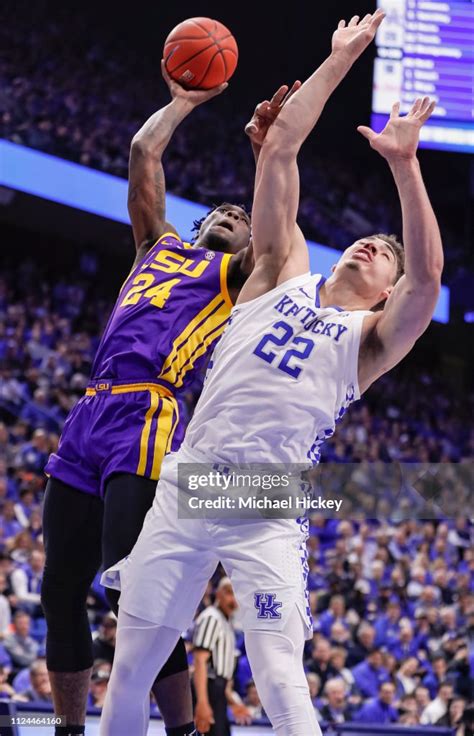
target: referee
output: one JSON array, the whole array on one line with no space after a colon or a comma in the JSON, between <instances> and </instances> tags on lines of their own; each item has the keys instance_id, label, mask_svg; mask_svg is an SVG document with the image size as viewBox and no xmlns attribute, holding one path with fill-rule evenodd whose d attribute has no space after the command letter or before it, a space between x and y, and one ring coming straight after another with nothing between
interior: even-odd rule
<instances>
[{"instance_id":1,"label":"referee","mask_svg":"<svg viewBox=\"0 0 474 736\"><path fill-rule=\"evenodd\" d=\"M232 690L232 681L235 665L235 635L230 619L237 606L230 579L224 576L217 586L215 603L204 610L198 617L193 638L195 667L194 674L194 688L196 697L195 716L196 727L198 731L211 736L231 736L230 725L227 714L227 705L230 706L237 722L245 724L251 723L250 711L241 702L239 697Z\"/></svg>"}]
</instances>

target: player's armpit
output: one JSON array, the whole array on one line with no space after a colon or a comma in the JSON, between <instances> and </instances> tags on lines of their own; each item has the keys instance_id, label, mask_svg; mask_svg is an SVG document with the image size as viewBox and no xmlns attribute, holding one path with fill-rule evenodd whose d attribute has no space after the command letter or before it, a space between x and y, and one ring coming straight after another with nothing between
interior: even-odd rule
<instances>
[{"instance_id":1,"label":"player's armpit","mask_svg":"<svg viewBox=\"0 0 474 736\"><path fill-rule=\"evenodd\" d=\"M234 255L230 260L227 273L227 286L232 302L235 303L241 290L252 271L255 264L252 245L251 243L248 247L243 249Z\"/></svg>"},{"instance_id":2,"label":"player's armpit","mask_svg":"<svg viewBox=\"0 0 474 736\"><path fill-rule=\"evenodd\" d=\"M405 275L400 278L389 297L383 310L365 318L362 331L359 355L359 386L361 392L365 391L376 379L394 367L408 354L419 337L425 332L431 321L439 294L441 284L437 278L422 284L412 285Z\"/></svg>"},{"instance_id":3,"label":"player's armpit","mask_svg":"<svg viewBox=\"0 0 474 736\"><path fill-rule=\"evenodd\" d=\"M291 245L289 256L279 275L277 285L297 276L304 274L310 270L309 252L305 237L300 227L296 225L294 234Z\"/></svg>"}]
</instances>

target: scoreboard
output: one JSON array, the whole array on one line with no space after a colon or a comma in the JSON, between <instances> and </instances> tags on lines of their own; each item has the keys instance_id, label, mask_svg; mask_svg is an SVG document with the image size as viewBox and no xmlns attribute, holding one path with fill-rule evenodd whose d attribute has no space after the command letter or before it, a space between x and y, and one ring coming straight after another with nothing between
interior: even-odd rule
<instances>
[{"instance_id":1,"label":"scoreboard","mask_svg":"<svg viewBox=\"0 0 474 736\"><path fill-rule=\"evenodd\" d=\"M378 4L387 14L376 36L377 56L375 61L372 106L372 126L378 133L386 124L393 102L400 100L402 112L407 112L416 97L429 96L437 101L437 106L431 118L421 131L420 143L422 147L474 153L473 87L474 83L474 3L470 0L378 0Z\"/></svg>"}]
</instances>

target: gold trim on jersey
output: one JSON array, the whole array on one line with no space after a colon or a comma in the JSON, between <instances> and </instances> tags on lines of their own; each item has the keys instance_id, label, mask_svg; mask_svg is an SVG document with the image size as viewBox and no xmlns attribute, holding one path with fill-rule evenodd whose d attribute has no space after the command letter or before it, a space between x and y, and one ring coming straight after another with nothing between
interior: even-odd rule
<instances>
[{"instance_id":1,"label":"gold trim on jersey","mask_svg":"<svg viewBox=\"0 0 474 736\"><path fill-rule=\"evenodd\" d=\"M222 295L229 306L231 310L234 305L230 296L228 288L228 271L232 254L224 254L221 262L220 269L220 286Z\"/></svg>"},{"instance_id":2,"label":"gold trim on jersey","mask_svg":"<svg viewBox=\"0 0 474 736\"><path fill-rule=\"evenodd\" d=\"M230 310L222 295L219 294L191 320L185 328L175 339L170 353L164 363L159 378L165 380L178 388L182 385L184 375L177 381L179 375L199 345L203 344L209 334L213 332L222 325L222 330L228 320ZM197 357L187 366L186 372L192 367Z\"/></svg>"},{"instance_id":3,"label":"gold trim on jersey","mask_svg":"<svg viewBox=\"0 0 474 736\"><path fill-rule=\"evenodd\" d=\"M162 396L172 398L173 394L172 391L159 384L149 383L132 383L113 386L110 391L111 394L122 394L132 392L147 391L154 392ZM96 388L90 387L86 389L85 394L87 396L94 396L109 390L109 386L106 378L102 381L97 381L97 384L101 384L102 387Z\"/></svg>"},{"instance_id":4,"label":"gold trim on jersey","mask_svg":"<svg viewBox=\"0 0 474 736\"><path fill-rule=\"evenodd\" d=\"M129 280L136 270L143 267L143 260L150 254L151 250L159 244L162 239L170 235L178 239L182 244L185 248L189 245L183 242L178 234L168 231L158 238L151 246L141 261L135 265L133 265L129 273L120 287L119 294L123 291L123 289Z\"/></svg>"}]
</instances>

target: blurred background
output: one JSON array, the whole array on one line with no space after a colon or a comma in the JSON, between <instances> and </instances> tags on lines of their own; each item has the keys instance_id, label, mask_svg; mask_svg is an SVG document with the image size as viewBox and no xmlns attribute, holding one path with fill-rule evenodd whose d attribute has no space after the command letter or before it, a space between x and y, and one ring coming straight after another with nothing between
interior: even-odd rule
<instances>
[{"instance_id":1,"label":"blurred background","mask_svg":"<svg viewBox=\"0 0 474 736\"><path fill-rule=\"evenodd\" d=\"M65 418L87 384L92 358L115 297L133 261L133 239L125 214L127 165L130 140L149 115L170 100L160 73L161 49L170 30L184 18L201 15L218 18L232 30L240 47L239 65L226 93L194 111L176 132L164 159L168 192L197 206L169 200L185 236L193 217L220 200L252 205L254 161L243 129L258 102L271 96L279 85L308 77L329 52L331 35L340 19L375 11L375 2L346 0L322 7L297 0L277 8L265 3L140 3L134 4L7 0L0 12L0 396L0 697L50 703L50 688L44 680L44 620L38 603L43 559L41 517L45 459L56 446ZM462 728L463 713L474 696L474 554L472 522L461 508L457 517L421 520L336 521L313 517L309 550L309 582L316 632L304 655L314 704L323 722L337 711L345 721L381 719L376 703L386 702L387 722L409 726L432 723ZM462 151L421 149L419 155L429 193L439 220L445 249L444 285L449 291L442 321L434 321L406 361L377 383L351 410L323 454L323 460L359 464L395 462L471 463L474 454L472 332L474 309L472 229L474 166L467 144ZM374 65L379 44L362 57L334 95L300 155L301 189L300 224L309 240L340 251L360 237L377 231L401 235L401 214L389 169L355 129L371 120ZM98 641L110 642L106 666L99 657L99 675L91 686L90 707L101 707L113 655L114 627L107 624L107 605L98 582L89 596L90 622ZM239 630L235 689L257 718L264 716L254 687ZM390 0L390 13L426 12L416 0ZM436 11L472 13L471 2L432 3ZM19 655L10 640L24 626L25 651ZM66 190L71 181L91 196L86 201ZM182 409L190 418L197 396L191 390ZM465 45L471 28L467 14L463 32L453 38ZM219 570L201 607L211 604ZM332 684L333 679L344 682L342 696ZM113 178L94 178L94 171L107 172ZM444 97L444 83L431 95ZM312 251L312 264L317 268L318 249ZM62 168L65 160L83 168ZM192 632L188 633L192 666Z\"/></svg>"}]
</instances>

